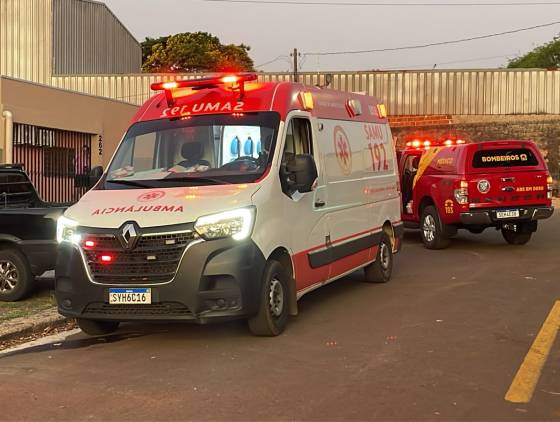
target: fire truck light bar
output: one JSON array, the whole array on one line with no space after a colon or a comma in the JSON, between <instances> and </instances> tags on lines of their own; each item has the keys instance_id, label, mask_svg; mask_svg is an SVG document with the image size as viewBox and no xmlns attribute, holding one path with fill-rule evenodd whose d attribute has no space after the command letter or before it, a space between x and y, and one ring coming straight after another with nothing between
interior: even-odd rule
<instances>
[{"instance_id":1,"label":"fire truck light bar","mask_svg":"<svg viewBox=\"0 0 560 422\"><path fill-rule=\"evenodd\" d=\"M418 149L430 149L430 147L443 146L448 146L461 145L466 143L466 141L461 139L454 140L450 139L446 139L445 141L433 141L429 140L421 141L419 139L415 139L415 140L407 142L406 145L407 148Z\"/></svg>"}]
</instances>

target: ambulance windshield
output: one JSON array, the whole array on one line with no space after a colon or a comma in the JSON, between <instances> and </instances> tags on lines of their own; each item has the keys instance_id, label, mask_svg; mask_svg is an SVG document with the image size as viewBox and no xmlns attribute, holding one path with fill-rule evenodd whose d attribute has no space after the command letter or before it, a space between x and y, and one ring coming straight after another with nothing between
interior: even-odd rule
<instances>
[{"instance_id":1,"label":"ambulance windshield","mask_svg":"<svg viewBox=\"0 0 560 422\"><path fill-rule=\"evenodd\" d=\"M238 115L209 115L173 120L159 120L135 123L129 130L121 144L109 168L105 184L106 188L114 189L152 187L164 187L240 183L248 183L256 181L266 170L272 158L280 117L276 112L263 112Z\"/></svg>"}]
</instances>

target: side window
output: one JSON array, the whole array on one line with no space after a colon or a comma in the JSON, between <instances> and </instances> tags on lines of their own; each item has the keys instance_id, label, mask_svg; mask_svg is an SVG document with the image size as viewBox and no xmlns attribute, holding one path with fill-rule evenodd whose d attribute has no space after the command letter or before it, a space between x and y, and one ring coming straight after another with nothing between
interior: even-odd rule
<instances>
[{"instance_id":1,"label":"side window","mask_svg":"<svg viewBox=\"0 0 560 422\"><path fill-rule=\"evenodd\" d=\"M0 175L0 208L20 207L31 206L31 202L35 200L35 196L34 189L29 180L23 174L12 174L8 173Z\"/></svg>"},{"instance_id":2,"label":"side window","mask_svg":"<svg viewBox=\"0 0 560 422\"><path fill-rule=\"evenodd\" d=\"M291 196L294 192L293 188L290 187L290 176L286 170L286 164L297 155L304 154L313 154L313 150L311 132L311 126L309 120L304 118L292 118L288 124L286 131L286 136L284 150L282 155L280 175L282 183L283 192L289 196Z\"/></svg>"},{"instance_id":3,"label":"side window","mask_svg":"<svg viewBox=\"0 0 560 422\"><path fill-rule=\"evenodd\" d=\"M282 164L286 163L296 155L303 154L313 154L312 148L311 129L309 120L301 118L294 118L289 121L286 133L286 140L282 158Z\"/></svg>"}]
</instances>

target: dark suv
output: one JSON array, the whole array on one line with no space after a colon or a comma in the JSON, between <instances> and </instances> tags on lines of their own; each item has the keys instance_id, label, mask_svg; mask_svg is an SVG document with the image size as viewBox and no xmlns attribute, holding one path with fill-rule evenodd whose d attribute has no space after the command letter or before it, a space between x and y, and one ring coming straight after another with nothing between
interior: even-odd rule
<instances>
[{"instance_id":1,"label":"dark suv","mask_svg":"<svg viewBox=\"0 0 560 422\"><path fill-rule=\"evenodd\" d=\"M46 203L42 201L28 176L21 165L0 165L0 301L16 301L25 297L33 289L35 277L55 268L56 260L57 246L56 235L57 219L61 216L67 205Z\"/></svg>"}]
</instances>

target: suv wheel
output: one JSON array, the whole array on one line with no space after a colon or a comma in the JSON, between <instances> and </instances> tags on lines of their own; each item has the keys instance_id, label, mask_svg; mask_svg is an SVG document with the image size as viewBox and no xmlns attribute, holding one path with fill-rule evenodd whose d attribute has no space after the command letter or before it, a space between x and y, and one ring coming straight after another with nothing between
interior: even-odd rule
<instances>
[{"instance_id":1,"label":"suv wheel","mask_svg":"<svg viewBox=\"0 0 560 422\"><path fill-rule=\"evenodd\" d=\"M393 264L393 255L391 243L389 237L384 233L379 245L377 253L376 260L365 268L365 281L373 283L385 283L389 281L391 277Z\"/></svg>"},{"instance_id":2,"label":"suv wheel","mask_svg":"<svg viewBox=\"0 0 560 422\"><path fill-rule=\"evenodd\" d=\"M78 318L77 323L80 329L85 333L92 336L106 335L115 332L118 328L120 323L115 321L108 321L90 320Z\"/></svg>"},{"instance_id":3,"label":"suv wheel","mask_svg":"<svg viewBox=\"0 0 560 422\"><path fill-rule=\"evenodd\" d=\"M257 336L277 336L283 332L287 324L289 313L289 278L283 266L278 261L270 260L265 267L262 282L262 288L258 313L247 321L251 333Z\"/></svg>"},{"instance_id":4,"label":"suv wheel","mask_svg":"<svg viewBox=\"0 0 560 422\"><path fill-rule=\"evenodd\" d=\"M447 227L442 223L438 213L434 206L426 206L422 213L420 227L422 240L426 248L431 249L445 249L449 244L449 240L447 236Z\"/></svg>"},{"instance_id":5,"label":"suv wheel","mask_svg":"<svg viewBox=\"0 0 560 422\"><path fill-rule=\"evenodd\" d=\"M33 287L34 278L30 267L24 255L17 250L13 249L4 249L0 251L0 301L10 302L20 300L26 297Z\"/></svg>"}]
</instances>

